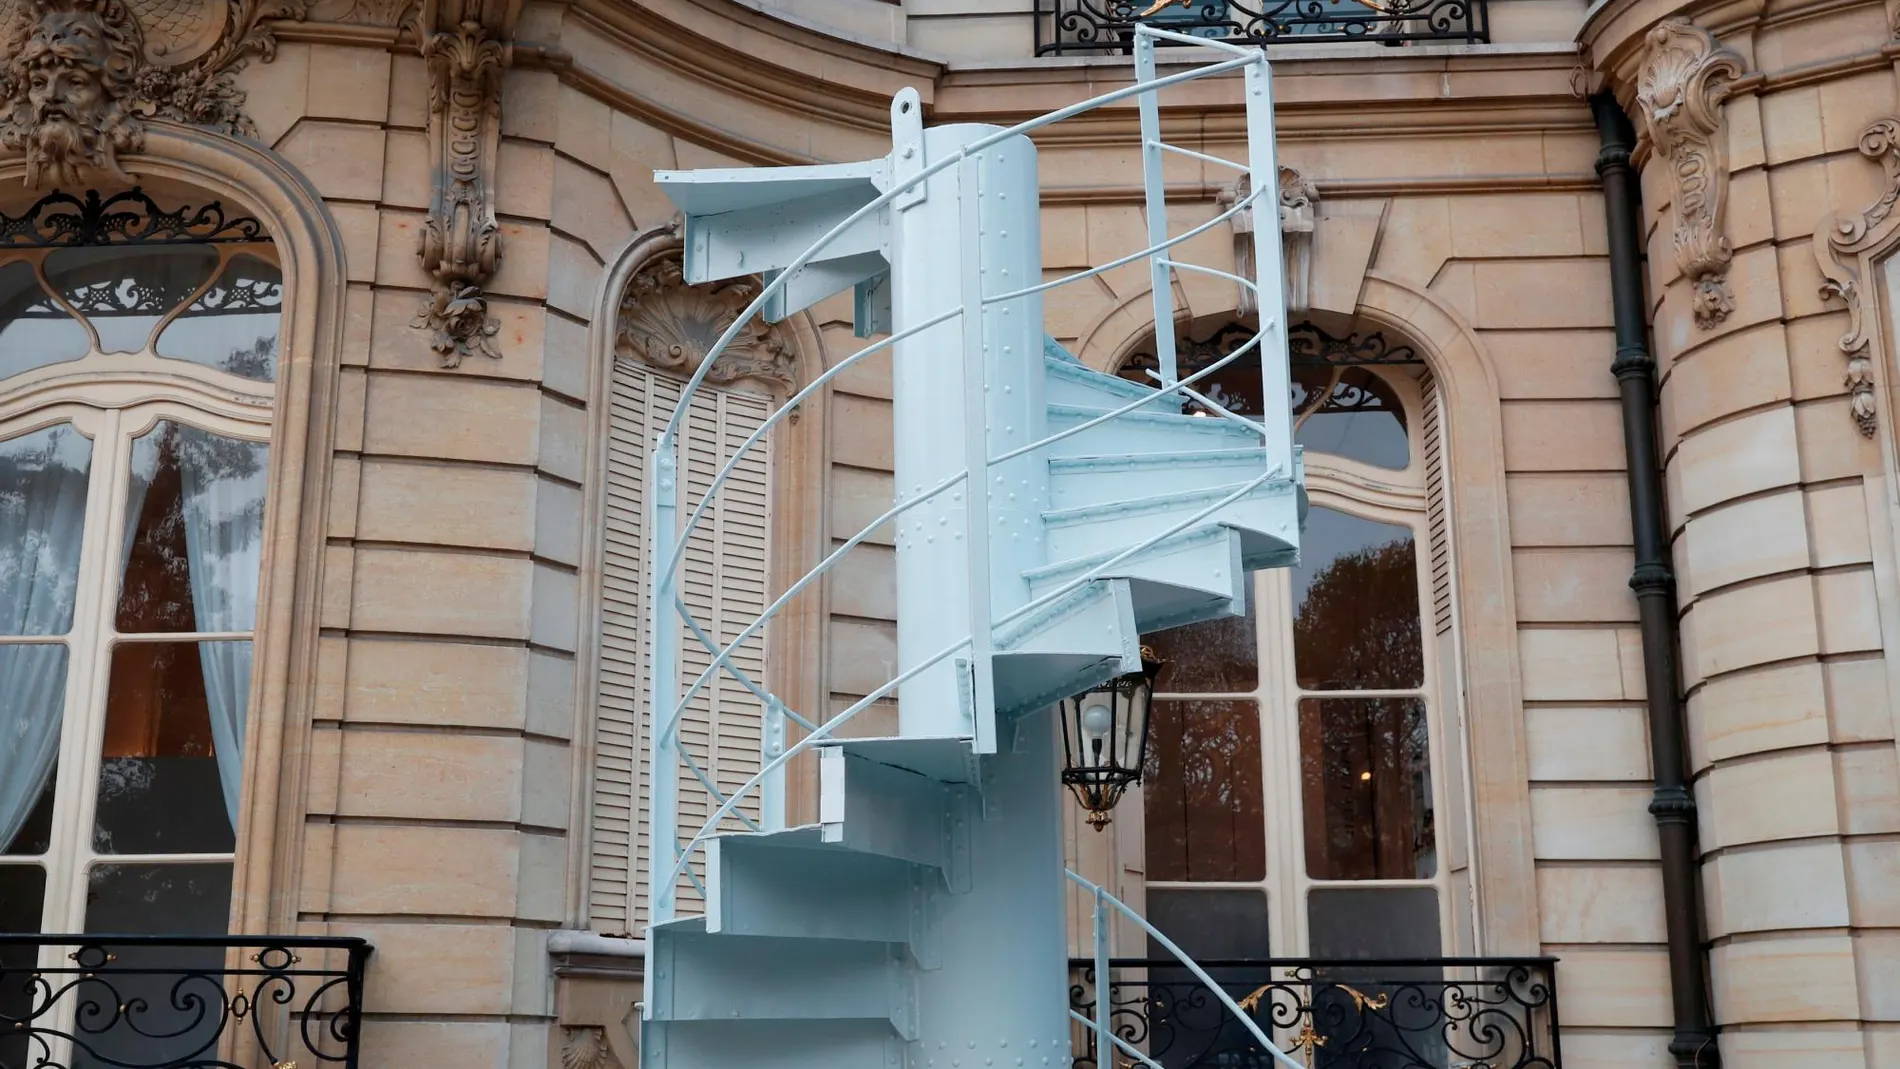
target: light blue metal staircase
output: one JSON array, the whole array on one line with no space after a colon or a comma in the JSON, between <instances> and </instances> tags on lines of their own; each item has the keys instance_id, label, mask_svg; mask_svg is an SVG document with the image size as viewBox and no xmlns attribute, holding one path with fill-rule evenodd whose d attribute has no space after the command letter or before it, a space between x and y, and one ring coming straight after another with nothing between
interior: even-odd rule
<instances>
[{"instance_id":1,"label":"light blue metal staircase","mask_svg":"<svg viewBox=\"0 0 1900 1069\"><path fill-rule=\"evenodd\" d=\"M724 661L734 646L707 645L715 663L683 693L677 685L676 573L683 525L672 427L654 446L653 803L654 842L641 1060L648 1069L979 1069L1068 1065L1070 1025L1054 701L1139 667L1141 634L1243 611L1247 570L1294 563L1304 507L1301 472L1284 406L1251 423L1200 398L1191 385L1253 346L1178 384L1173 369L1171 270L1209 270L1169 259L1166 251L1226 217L1179 236L1166 234L1159 157L1158 90L1189 78L1240 72L1251 124L1248 162L1217 161L1255 175L1254 189L1275 189L1267 66L1257 49L1168 79L1155 78L1153 41L1170 35L1143 29L1134 86L1008 130L973 125L924 129L915 93L893 102L894 152L883 160L836 166L660 174L686 216L687 278L695 282L764 271L769 282L754 308L776 319L844 288L855 288L861 333L891 333L803 387L785 411L859 358L892 347L898 501L781 598L768 617L875 529L893 523L897 543L899 663L889 684L820 725L799 716ZM1026 131L1131 95L1141 107L1153 248L1143 252L1155 273L1161 389L1090 371L1042 334L1041 292L1114 265L1043 283L1034 150ZM765 769L736 794L718 794L720 810L683 843L676 827L679 711L714 671L731 671L767 708ZM783 792L783 765L804 750L818 751L819 822L785 829L768 814L759 831L719 832L746 791ZM896 693L900 731L892 738L840 740L834 733L862 709ZM1287 396L1283 324L1267 315L1259 335L1266 398ZM1279 293L1277 227L1261 227L1258 256L1260 293ZM703 892L703 916L675 916L682 878ZM806 728L797 744L782 744L787 718ZM1183 415L1182 397L1193 397L1213 415ZM1097 888L1099 941L1106 895Z\"/></svg>"}]
</instances>

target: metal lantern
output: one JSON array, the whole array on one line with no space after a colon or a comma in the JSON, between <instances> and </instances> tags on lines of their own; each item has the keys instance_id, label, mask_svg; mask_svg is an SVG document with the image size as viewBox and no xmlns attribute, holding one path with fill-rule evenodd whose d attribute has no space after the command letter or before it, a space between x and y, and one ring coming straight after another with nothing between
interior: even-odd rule
<instances>
[{"instance_id":1,"label":"metal lantern","mask_svg":"<svg viewBox=\"0 0 1900 1069\"><path fill-rule=\"evenodd\" d=\"M1130 784L1140 782L1148 739L1150 712L1154 683L1161 666L1150 648L1141 648L1142 670L1119 676L1097 687L1061 701L1059 709L1063 728L1065 765L1061 777L1088 814L1088 823L1099 831L1111 822L1110 813Z\"/></svg>"}]
</instances>

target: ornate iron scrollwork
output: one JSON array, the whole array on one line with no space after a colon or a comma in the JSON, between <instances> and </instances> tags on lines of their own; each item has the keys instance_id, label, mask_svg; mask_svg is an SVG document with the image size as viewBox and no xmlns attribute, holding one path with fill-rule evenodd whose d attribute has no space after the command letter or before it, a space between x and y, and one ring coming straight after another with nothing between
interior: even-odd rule
<instances>
[{"instance_id":1,"label":"ornate iron scrollwork","mask_svg":"<svg viewBox=\"0 0 1900 1069\"><path fill-rule=\"evenodd\" d=\"M154 244L258 243L272 240L261 222L251 217L228 213L221 202L164 208L137 186L105 198L97 191L88 189L82 197L59 190L42 197L18 217L0 213L0 247L49 247Z\"/></svg>"},{"instance_id":2,"label":"ornate iron scrollwork","mask_svg":"<svg viewBox=\"0 0 1900 1069\"><path fill-rule=\"evenodd\" d=\"M1146 22L1171 31L1241 44L1337 41L1401 42L1419 40L1442 40L1481 43L1489 40L1487 0L1254 0L1162 0L1038 0L1036 7L1036 55L1125 51L1130 48L1135 25Z\"/></svg>"},{"instance_id":3,"label":"ornate iron scrollwork","mask_svg":"<svg viewBox=\"0 0 1900 1069\"><path fill-rule=\"evenodd\" d=\"M1561 1069L1553 959L1472 959L1375 961L1264 960L1202 963L1257 1024L1316 1069L1442 1069L1446 1066L1481 1066L1487 1069ZM1111 1026L1118 1037L1169 1069L1270 1069L1276 1064L1204 984L1169 959L1113 961L1109 992ZM1070 1007L1085 1018L1094 1019L1096 990L1092 961L1073 960ZM1092 1030L1078 1030L1076 1067L1099 1065Z\"/></svg>"}]
</instances>

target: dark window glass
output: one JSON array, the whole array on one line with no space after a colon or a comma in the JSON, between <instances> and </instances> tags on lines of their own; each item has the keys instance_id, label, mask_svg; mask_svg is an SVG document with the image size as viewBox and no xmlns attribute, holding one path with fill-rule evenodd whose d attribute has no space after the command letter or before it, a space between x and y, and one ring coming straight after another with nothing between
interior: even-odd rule
<instances>
[{"instance_id":1,"label":"dark window glass","mask_svg":"<svg viewBox=\"0 0 1900 1069\"><path fill-rule=\"evenodd\" d=\"M1423 659L1417 569L1411 528L1382 523L1315 506L1308 513L1301 563L1292 570L1295 655L1299 686L1307 690L1399 689L1423 685Z\"/></svg>"},{"instance_id":2,"label":"dark window glass","mask_svg":"<svg viewBox=\"0 0 1900 1069\"><path fill-rule=\"evenodd\" d=\"M0 1066L21 1067L35 1065L35 1059L29 1057L28 1038L7 1025L30 1017L37 1001L43 998L41 990L30 978L37 963L37 948L29 945L0 946ZM0 932L34 933L42 930L45 870L36 864L0 865Z\"/></svg>"},{"instance_id":3,"label":"dark window glass","mask_svg":"<svg viewBox=\"0 0 1900 1069\"><path fill-rule=\"evenodd\" d=\"M226 993L216 974L226 962L220 947L195 948L116 946L104 943L121 970L151 969L151 974L114 975L111 981L123 1011L81 1020L79 1036L84 1049L74 1062L75 1069L126 1065L195 1064L215 1057ZM85 931L89 933L158 933L184 935L217 935L227 931L231 884L230 864L161 864L99 865L90 874Z\"/></svg>"},{"instance_id":4,"label":"dark window glass","mask_svg":"<svg viewBox=\"0 0 1900 1069\"><path fill-rule=\"evenodd\" d=\"M1329 698L1300 701L1301 766L1307 869L1313 879L1429 879L1436 873L1435 829L1425 708L1417 699L1367 699Z\"/></svg>"},{"instance_id":5,"label":"dark window glass","mask_svg":"<svg viewBox=\"0 0 1900 1069\"><path fill-rule=\"evenodd\" d=\"M246 643L135 642L119 644L113 652L94 831L94 849L101 853L221 853L233 850L234 843L207 697L207 669L220 665L229 649Z\"/></svg>"},{"instance_id":6,"label":"dark window glass","mask_svg":"<svg viewBox=\"0 0 1900 1069\"><path fill-rule=\"evenodd\" d=\"M1258 684L1258 650L1252 582L1246 583L1245 616L1217 618L1148 635L1143 638L1163 664L1155 686L1158 692L1195 693L1251 692Z\"/></svg>"},{"instance_id":7,"label":"dark window glass","mask_svg":"<svg viewBox=\"0 0 1900 1069\"><path fill-rule=\"evenodd\" d=\"M1153 708L1143 790L1148 878L1155 880L1248 881L1264 878L1265 860L1259 715L1253 701L1155 701Z\"/></svg>"},{"instance_id":8,"label":"dark window glass","mask_svg":"<svg viewBox=\"0 0 1900 1069\"><path fill-rule=\"evenodd\" d=\"M1440 920L1436 890L1432 887L1314 888L1308 894L1308 916L1312 956L1343 959L1433 957L1441 952Z\"/></svg>"}]
</instances>

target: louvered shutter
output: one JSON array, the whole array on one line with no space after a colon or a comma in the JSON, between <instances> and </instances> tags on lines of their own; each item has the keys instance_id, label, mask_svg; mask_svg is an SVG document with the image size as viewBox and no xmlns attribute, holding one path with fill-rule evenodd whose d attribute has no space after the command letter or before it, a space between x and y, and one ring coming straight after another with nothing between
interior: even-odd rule
<instances>
[{"instance_id":1,"label":"louvered shutter","mask_svg":"<svg viewBox=\"0 0 1900 1069\"><path fill-rule=\"evenodd\" d=\"M649 852L647 751L651 721L647 707L650 654L647 641L650 563L645 554L646 479L650 444L672 415L683 381L635 362L616 361L612 374L605 496L600 637L589 915L596 931L637 933L645 925L645 881ZM765 609L770 441L746 453L689 540L680 575L680 595L703 631L723 644L732 640ZM761 707L756 697L722 672L690 703L680 727L680 742L711 781L729 794L759 769ZM771 413L772 398L740 387L701 387L683 423L680 453L686 488L682 520L701 499L720 468ZM680 770L679 830L689 837L717 806L683 761ZM690 684L713 658L681 623L681 689ZM764 681L764 636L754 635L730 659L749 677ZM697 910L690 886L685 886L678 903L684 914ZM756 820L756 797L741 805Z\"/></svg>"}]
</instances>

